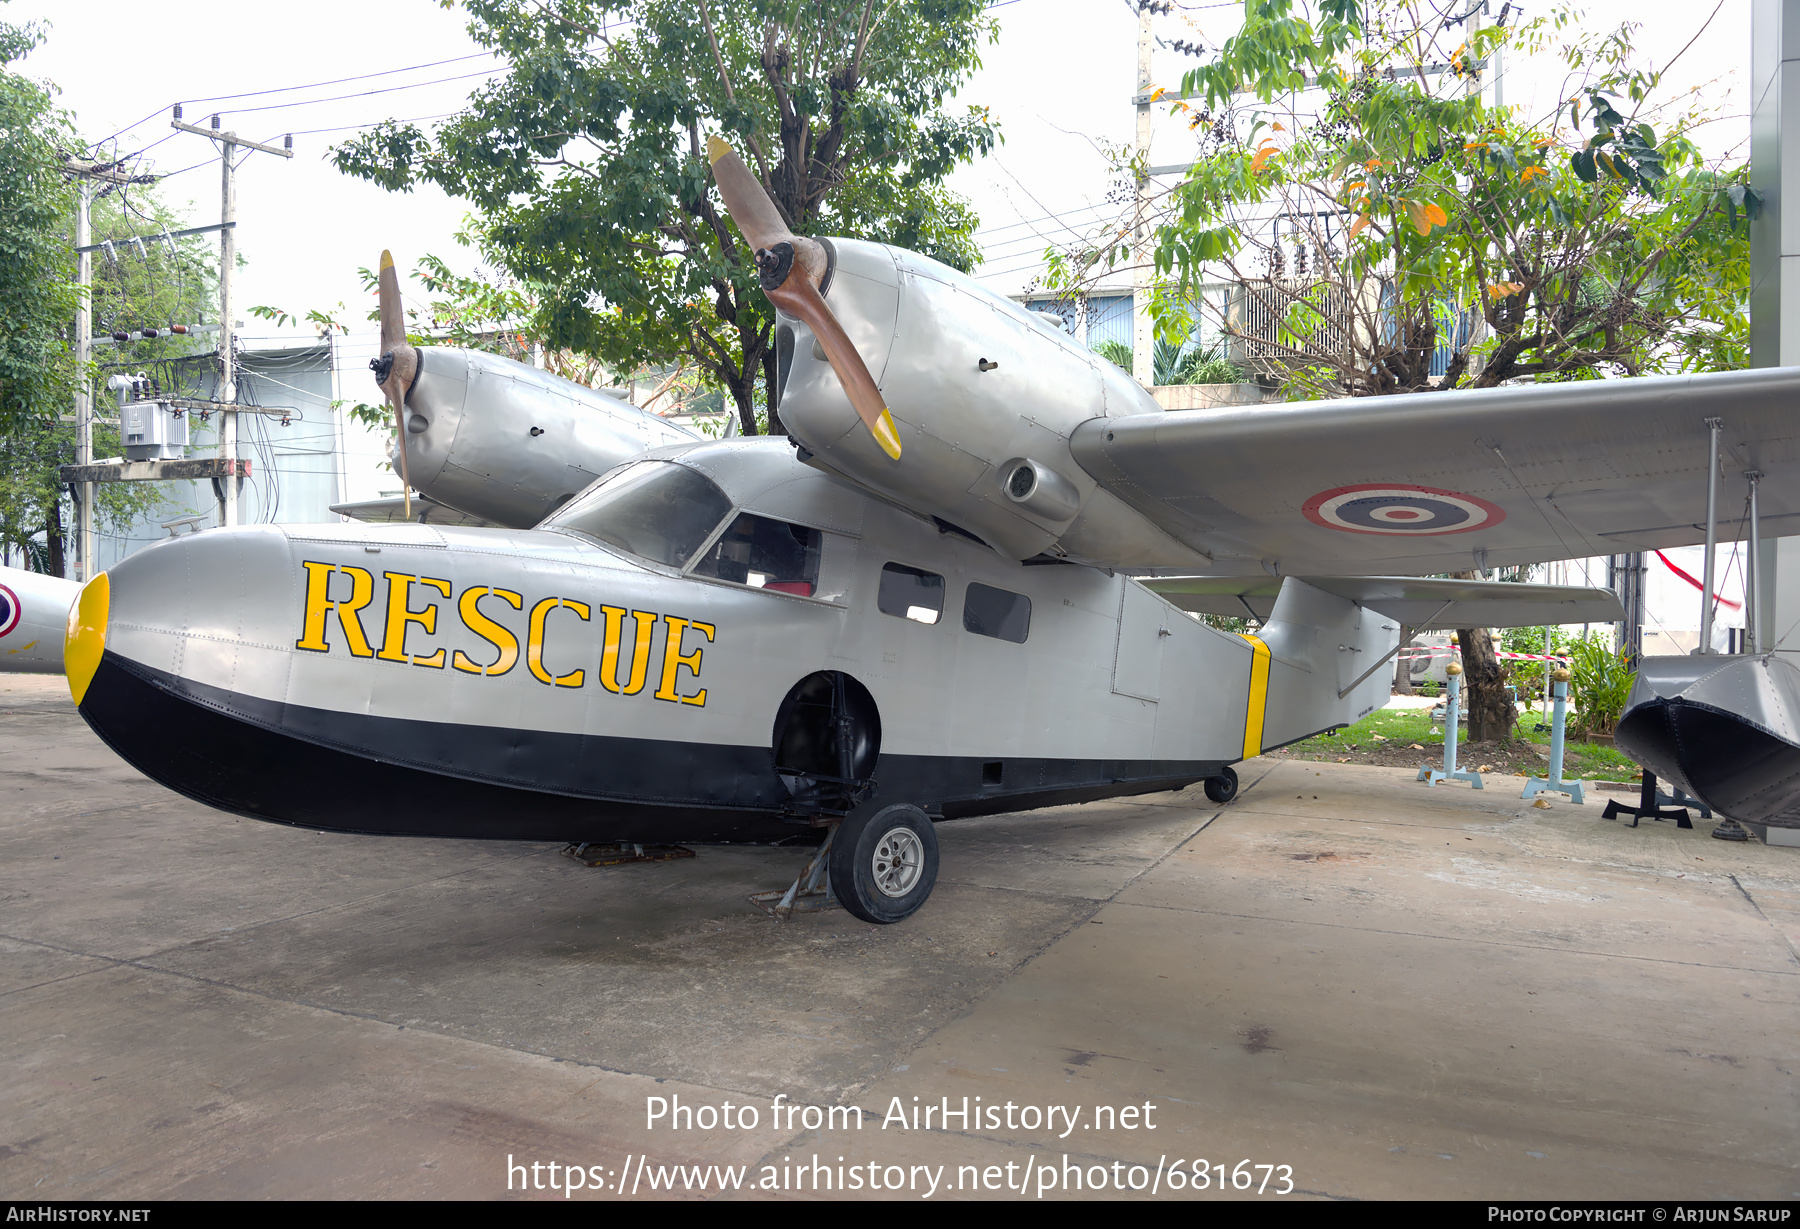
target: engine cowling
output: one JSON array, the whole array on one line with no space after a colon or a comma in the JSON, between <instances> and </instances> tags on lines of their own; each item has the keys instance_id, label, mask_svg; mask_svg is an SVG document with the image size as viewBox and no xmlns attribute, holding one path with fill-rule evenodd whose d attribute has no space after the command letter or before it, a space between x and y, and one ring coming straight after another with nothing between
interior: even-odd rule
<instances>
[{"instance_id":1,"label":"engine cowling","mask_svg":"<svg viewBox=\"0 0 1800 1229\"><path fill-rule=\"evenodd\" d=\"M520 528L533 526L605 472L653 447L699 439L695 432L615 397L494 354L448 347L423 347L417 351L421 365L405 399L403 439L412 486L430 499L494 524Z\"/></svg>"},{"instance_id":2,"label":"engine cowling","mask_svg":"<svg viewBox=\"0 0 1800 1229\"><path fill-rule=\"evenodd\" d=\"M1129 375L1081 345L1061 329L949 268L912 252L860 241L831 240L832 268L824 287L827 301L875 378L901 435L902 457L891 460L861 424L831 367L804 324L784 316L778 321L779 407L783 423L818 466L975 535L1005 555L1020 560L1044 554L1130 567L1138 554L1167 561L1172 541L1089 477L1069 452L1068 435L1084 420L1160 411L1155 402Z\"/></svg>"}]
</instances>

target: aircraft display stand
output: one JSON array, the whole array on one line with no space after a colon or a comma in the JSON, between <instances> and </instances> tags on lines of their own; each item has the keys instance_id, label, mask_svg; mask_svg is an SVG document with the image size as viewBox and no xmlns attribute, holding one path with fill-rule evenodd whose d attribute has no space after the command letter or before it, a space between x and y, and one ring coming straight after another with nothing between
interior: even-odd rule
<instances>
[{"instance_id":1,"label":"aircraft display stand","mask_svg":"<svg viewBox=\"0 0 1800 1229\"><path fill-rule=\"evenodd\" d=\"M787 921L795 912L816 912L842 907L830 886L828 866L830 853L841 823L832 820L825 840L785 891L769 891L750 894L749 902L780 921Z\"/></svg>"},{"instance_id":2,"label":"aircraft display stand","mask_svg":"<svg viewBox=\"0 0 1800 1229\"><path fill-rule=\"evenodd\" d=\"M1713 811L1703 802L1690 796L1678 787L1672 787L1667 793L1658 790L1657 802L1659 806L1681 807L1698 811L1700 819L1714 819Z\"/></svg>"},{"instance_id":3,"label":"aircraft display stand","mask_svg":"<svg viewBox=\"0 0 1800 1229\"><path fill-rule=\"evenodd\" d=\"M1615 800L1609 801L1602 817L1609 819L1624 816L1632 817L1631 827L1636 828L1642 818L1652 818L1656 820L1676 819L1678 828L1691 829L1693 825L1685 808L1670 809L1660 808L1656 776L1646 769L1642 775L1639 803L1636 807L1628 807Z\"/></svg>"},{"instance_id":4,"label":"aircraft display stand","mask_svg":"<svg viewBox=\"0 0 1800 1229\"><path fill-rule=\"evenodd\" d=\"M1466 780L1476 789L1485 789L1480 773L1457 769L1457 757L1459 702L1463 667L1453 660L1446 668L1448 679L1443 767L1440 771L1427 765L1421 767L1417 779L1433 786L1443 780Z\"/></svg>"},{"instance_id":5,"label":"aircraft display stand","mask_svg":"<svg viewBox=\"0 0 1800 1229\"><path fill-rule=\"evenodd\" d=\"M1552 718L1550 762L1547 779L1529 779L1521 797L1528 800L1543 792L1562 792L1578 804L1584 801L1582 784L1578 781L1566 783L1562 778L1565 744L1566 702L1571 672L1565 668L1558 668L1551 675L1554 705Z\"/></svg>"}]
</instances>

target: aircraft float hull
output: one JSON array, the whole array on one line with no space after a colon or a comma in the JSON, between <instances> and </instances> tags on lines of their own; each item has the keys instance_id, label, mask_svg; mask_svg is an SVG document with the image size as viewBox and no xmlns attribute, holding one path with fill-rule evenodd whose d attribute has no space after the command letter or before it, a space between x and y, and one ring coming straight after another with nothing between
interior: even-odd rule
<instances>
[{"instance_id":1,"label":"aircraft float hull","mask_svg":"<svg viewBox=\"0 0 1800 1229\"><path fill-rule=\"evenodd\" d=\"M1615 746L1658 777L1676 785L1720 815L1744 822L1800 828L1800 728L1800 671L1771 653L1757 656L1694 656L1643 658L1638 679L1615 734Z\"/></svg>"},{"instance_id":2,"label":"aircraft float hull","mask_svg":"<svg viewBox=\"0 0 1800 1229\"><path fill-rule=\"evenodd\" d=\"M178 678L109 653L105 655L79 706L82 715L112 750L159 783L209 806L244 816L315 829L366 834L521 840L751 843L816 842L823 833L785 813L786 798L767 746L706 746L615 736L574 735L367 716L349 720L340 712L274 704ZM1032 786L967 797L965 784L995 762L971 757L884 755L877 761L878 802L916 801L948 819L1182 788L1219 771L1219 762L999 760L1005 778Z\"/></svg>"}]
</instances>

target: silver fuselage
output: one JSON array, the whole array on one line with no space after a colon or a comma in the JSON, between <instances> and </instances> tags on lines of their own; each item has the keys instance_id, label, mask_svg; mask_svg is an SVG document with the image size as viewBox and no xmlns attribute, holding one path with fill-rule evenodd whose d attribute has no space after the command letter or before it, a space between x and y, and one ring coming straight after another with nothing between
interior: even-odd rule
<instances>
[{"instance_id":1,"label":"silver fuselage","mask_svg":"<svg viewBox=\"0 0 1800 1229\"><path fill-rule=\"evenodd\" d=\"M912 801L943 818L1179 786L1268 747L1353 719L1379 703L1377 682L1337 698L1353 667L1394 643L1392 624L1294 581L1295 619L1277 610L1262 638L1274 654L1255 678L1256 644L1209 628L1130 580L1082 565L1027 566L799 461L785 441L750 439L664 448L648 455L707 474L741 511L819 530L823 541L815 596L799 596L664 568L568 532L389 525L268 526L190 535L143 550L111 571L104 659L82 701L82 712L114 747L157 780L229 810L311 826L361 831L549 839L771 840L794 834L796 816L771 754L782 700L814 671L840 671L867 689L879 711L879 759L871 773L881 801ZM944 575L948 600L934 625L880 611L875 594L889 562ZM976 582L1029 598L1029 633L1022 644L973 633L962 624L963 595Z\"/></svg>"}]
</instances>

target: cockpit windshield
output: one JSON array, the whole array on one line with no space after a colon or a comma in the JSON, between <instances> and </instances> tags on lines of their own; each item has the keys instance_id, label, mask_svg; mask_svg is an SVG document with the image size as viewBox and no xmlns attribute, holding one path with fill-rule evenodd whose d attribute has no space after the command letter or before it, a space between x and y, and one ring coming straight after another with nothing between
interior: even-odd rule
<instances>
[{"instance_id":1,"label":"cockpit windshield","mask_svg":"<svg viewBox=\"0 0 1800 1229\"><path fill-rule=\"evenodd\" d=\"M714 482L692 469L670 462L642 461L625 468L548 518L542 528L577 533L644 559L676 568L684 567L731 509L730 500Z\"/></svg>"}]
</instances>

